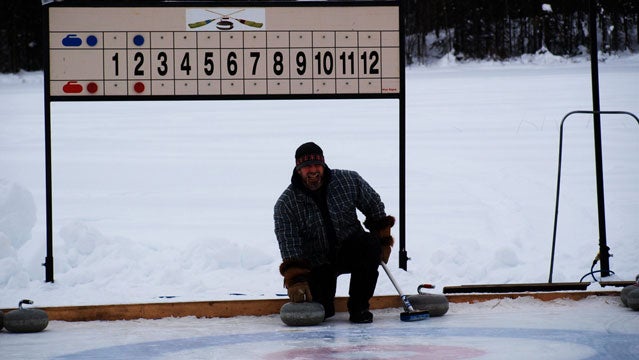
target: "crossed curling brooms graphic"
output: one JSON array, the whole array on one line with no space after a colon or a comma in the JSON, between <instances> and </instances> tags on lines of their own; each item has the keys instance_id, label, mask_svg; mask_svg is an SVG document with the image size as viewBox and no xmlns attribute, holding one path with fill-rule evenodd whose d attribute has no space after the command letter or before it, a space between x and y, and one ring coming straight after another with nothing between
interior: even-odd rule
<instances>
[{"instance_id":1,"label":"crossed curling brooms graphic","mask_svg":"<svg viewBox=\"0 0 639 360\"><path fill-rule=\"evenodd\" d=\"M211 10L205 9L205 11L221 16L216 18L199 21L188 24L189 28L196 28L204 26L216 21L219 20L216 26L219 30L231 30L233 27L233 23L227 19L232 19L237 21L242 24L253 27L257 28L261 28L263 25L263 23L232 17L231 15L238 13L246 9L240 9L231 13L227 14L221 14L217 12Z\"/></svg>"}]
</instances>

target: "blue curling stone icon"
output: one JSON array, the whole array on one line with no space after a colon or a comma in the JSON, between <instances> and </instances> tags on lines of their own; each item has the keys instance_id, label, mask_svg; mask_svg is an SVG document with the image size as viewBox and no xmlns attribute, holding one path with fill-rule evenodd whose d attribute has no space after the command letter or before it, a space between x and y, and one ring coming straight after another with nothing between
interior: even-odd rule
<instances>
[{"instance_id":1,"label":"blue curling stone icon","mask_svg":"<svg viewBox=\"0 0 639 360\"><path fill-rule=\"evenodd\" d=\"M62 41L62 45L64 46L73 47L77 47L82 45L82 39L81 39L76 35L78 34L70 34L63 38Z\"/></svg>"}]
</instances>

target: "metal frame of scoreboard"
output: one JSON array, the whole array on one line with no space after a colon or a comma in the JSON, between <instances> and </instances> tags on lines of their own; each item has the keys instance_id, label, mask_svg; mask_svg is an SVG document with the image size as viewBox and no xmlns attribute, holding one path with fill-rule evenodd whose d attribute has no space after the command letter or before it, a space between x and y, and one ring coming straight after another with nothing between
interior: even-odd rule
<instances>
[{"instance_id":1,"label":"metal frame of scoreboard","mask_svg":"<svg viewBox=\"0 0 639 360\"><path fill-rule=\"evenodd\" d=\"M49 3L43 7L45 131L46 221L47 252L44 265L46 282L54 282L53 259L53 219L51 135L51 102L99 101L298 99L353 99L380 98L399 99L399 207L399 266L406 270L408 257L405 246L405 94L403 0L353 1L141 1L137 3L97 2L63 0Z\"/></svg>"}]
</instances>

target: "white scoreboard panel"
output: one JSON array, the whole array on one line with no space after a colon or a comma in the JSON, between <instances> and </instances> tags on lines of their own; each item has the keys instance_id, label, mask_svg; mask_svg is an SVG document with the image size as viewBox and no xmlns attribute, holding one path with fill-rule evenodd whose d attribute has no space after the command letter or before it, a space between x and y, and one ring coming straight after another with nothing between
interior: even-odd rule
<instances>
[{"instance_id":1,"label":"white scoreboard panel","mask_svg":"<svg viewBox=\"0 0 639 360\"><path fill-rule=\"evenodd\" d=\"M49 94L52 99L77 100L91 98L168 97L179 96L212 98L219 97L269 96L280 97L347 96L399 97L401 77L400 18L398 2L388 1L379 6L373 4L301 2L295 7L289 2L275 6L265 2L251 2L249 7L231 2L232 7L207 6L201 2L197 6L129 7L89 7L53 6L48 9L49 73Z\"/></svg>"}]
</instances>

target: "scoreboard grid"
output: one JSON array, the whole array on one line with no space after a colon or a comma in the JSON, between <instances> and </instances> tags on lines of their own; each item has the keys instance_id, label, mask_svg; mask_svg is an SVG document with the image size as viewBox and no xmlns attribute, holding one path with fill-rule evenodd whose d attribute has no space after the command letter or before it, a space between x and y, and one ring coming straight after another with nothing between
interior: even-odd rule
<instances>
[{"instance_id":1,"label":"scoreboard grid","mask_svg":"<svg viewBox=\"0 0 639 360\"><path fill-rule=\"evenodd\" d=\"M126 96L191 95L213 96L218 95L279 95L360 94L395 94L399 92L399 73L394 69L390 74L380 66L387 59L397 62L398 44L384 43L385 37L396 33L385 31L330 32L317 31L313 32L240 32L230 33L201 32L197 34L180 32L146 32L150 40L148 47L130 47L132 37L145 37L138 32L113 32L73 33L77 38L104 39L105 46L100 49L87 48L70 50L51 45L51 58L61 58L70 63L65 53L73 52L78 61L101 64L85 74L70 74L66 71L51 75L51 96ZM291 45L293 36L314 38L332 36L332 47L313 47L311 43L304 45ZM220 40L227 36L239 37L243 46L238 50ZM70 35L66 32L51 32L51 44L60 43ZM194 37L195 46L180 46L176 40L180 37ZM211 38L217 38L218 47L199 48L199 44ZM115 39L121 37L124 44L119 47L106 45L108 37ZM282 47L277 42L270 48L269 37L285 39L287 46ZM353 45L339 45L338 37L343 40L354 38ZM258 37L264 38L261 44L252 44L247 40ZM160 42L160 46L156 47L153 38L173 40ZM376 43L365 42L361 46L360 38L371 39ZM223 81L230 86L220 86ZM79 68L71 64L70 68Z\"/></svg>"}]
</instances>

